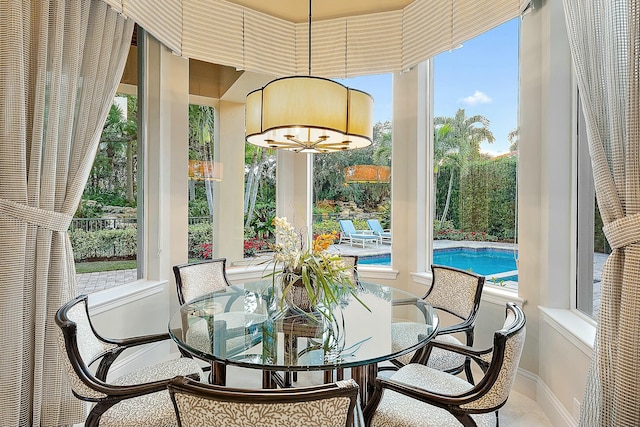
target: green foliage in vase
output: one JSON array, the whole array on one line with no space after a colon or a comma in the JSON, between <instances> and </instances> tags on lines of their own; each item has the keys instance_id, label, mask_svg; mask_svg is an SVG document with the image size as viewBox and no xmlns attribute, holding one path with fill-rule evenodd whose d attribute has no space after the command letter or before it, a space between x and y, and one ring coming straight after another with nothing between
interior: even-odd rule
<instances>
[{"instance_id":1,"label":"green foliage in vase","mask_svg":"<svg viewBox=\"0 0 640 427\"><path fill-rule=\"evenodd\" d=\"M339 254L327 252L327 249L336 237L337 233L322 234L309 241L308 246L303 244L302 235L284 218L275 217L273 223L277 242L271 246L274 253L273 271L265 276L272 277L274 286L281 281L282 285L282 295L280 301L280 308L284 307L287 295L298 282L302 282L312 306L321 306L325 309L320 312L328 315L345 293L353 295L359 302L366 306L357 296L357 289L350 276Z\"/></svg>"}]
</instances>

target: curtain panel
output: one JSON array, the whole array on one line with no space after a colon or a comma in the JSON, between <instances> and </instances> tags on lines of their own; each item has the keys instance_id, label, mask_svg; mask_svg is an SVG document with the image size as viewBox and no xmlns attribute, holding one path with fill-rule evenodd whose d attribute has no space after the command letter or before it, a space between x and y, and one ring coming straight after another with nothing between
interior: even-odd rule
<instances>
[{"instance_id":1,"label":"curtain panel","mask_svg":"<svg viewBox=\"0 0 640 427\"><path fill-rule=\"evenodd\" d=\"M604 266L602 276L601 305L597 328L593 359L588 376L580 422L580 426L623 426L640 425L640 397L638 393L638 350L640 346L640 289L637 282L640 277L640 0L564 0L564 5L571 51L586 123L598 205L603 219L605 236L613 249Z\"/></svg>"},{"instance_id":2,"label":"curtain panel","mask_svg":"<svg viewBox=\"0 0 640 427\"><path fill-rule=\"evenodd\" d=\"M2 0L0 4L0 162L0 324L4 339L0 369L0 426L53 426L81 422L83 418L82 405L72 394L61 365L64 354L59 354L54 316L58 307L76 295L76 281L72 250L67 231L89 175L104 123L123 70L133 30L133 22L124 18L102 2L90 0Z\"/></svg>"}]
</instances>

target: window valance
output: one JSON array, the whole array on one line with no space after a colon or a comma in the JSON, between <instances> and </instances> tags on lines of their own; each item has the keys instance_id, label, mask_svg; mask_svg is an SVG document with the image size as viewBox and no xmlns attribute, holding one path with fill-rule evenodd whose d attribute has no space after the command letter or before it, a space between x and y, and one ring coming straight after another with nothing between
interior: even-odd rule
<instances>
[{"instance_id":1,"label":"window valance","mask_svg":"<svg viewBox=\"0 0 640 427\"><path fill-rule=\"evenodd\" d=\"M455 0L416 0L402 9L314 22L312 37L313 42L312 75L334 78L408 70L420 62L441 52L455 48L461 43L517 16L528 7L530 0L487 0L481 1ZM103 0L125 16L132 19L178 55L204 61L277 76L307 74L308 36L308 24L291 22L224 0L170 0L159 2L152 0Z\"/></svg>"}]
</instances>

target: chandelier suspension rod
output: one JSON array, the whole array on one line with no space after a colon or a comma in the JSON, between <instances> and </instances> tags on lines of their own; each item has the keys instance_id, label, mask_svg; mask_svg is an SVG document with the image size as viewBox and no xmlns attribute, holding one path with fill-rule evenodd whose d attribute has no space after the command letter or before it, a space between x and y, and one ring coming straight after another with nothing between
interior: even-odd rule
<instances>
[{"instance_id":1,"label":"chandelier suspension rod","mask_svg":"<svg viewBox=\"0 0 640 427\"><path fill-rule=\"evenodd\" d=\"M312 0L309 0L309 13L308 34L308 75L311 76L311 41L312 9Z\"/></svg>"}]
</instances>

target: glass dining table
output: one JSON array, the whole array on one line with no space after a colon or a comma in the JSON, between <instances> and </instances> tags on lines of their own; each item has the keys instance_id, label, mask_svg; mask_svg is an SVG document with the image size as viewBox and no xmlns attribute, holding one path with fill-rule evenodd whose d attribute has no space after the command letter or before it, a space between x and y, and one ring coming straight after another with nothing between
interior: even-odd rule
<instances>
[{"instance_id":1,"label":"glass dining table","mask_svg":"<svg viewBox=\"0 0 640 427\"><path fill-rule=\"evenodd\" d=\"M182 350L211 363L213 383L224 385L226 381L226 365L232 365L262 370L262 384L264 388L286 387L291 385L291 379L300 371L324 371L324 382L340 380L345 368L351 368L351 377L359 384L363 406L372 389L379 363L412 351L421 350L437 333L439 321L435 310L420 298L409 293L392 287L362 281L358 283L356 298L348 292L341 296L330 312L321 307L311 312L304 312L290 308L281 299L279 287L273 285L271 278L227 287L224 291L208 294L185 304L170 318L168 333ZM411 328L397 327L406 322L411 324ZM404 331L402 336L394 336L400 330Z\"/></svg>"}]
</instances>

